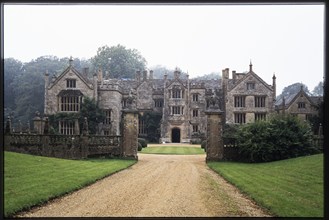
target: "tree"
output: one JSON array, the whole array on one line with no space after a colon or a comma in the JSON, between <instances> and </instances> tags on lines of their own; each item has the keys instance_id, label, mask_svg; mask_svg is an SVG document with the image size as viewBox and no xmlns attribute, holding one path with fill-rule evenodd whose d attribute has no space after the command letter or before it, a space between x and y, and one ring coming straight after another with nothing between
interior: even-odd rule
<instances>
[{"instance_id":1,"label":"tree","mask_svg":"<svg viewBox=\"0 0 329 220\"><path fill-rule=\"evenodd\" d=\"M312 92L313 95L316 96L323 96L323 83L321 80L317 86L316 85Z\"/></svg>"},{"instance_id":2,"label":"tree","mask_svg":"<svg viewBox=\"0 0 329 220\"><path fill-rule=\"evenodd\" d=\"M176 70L173 70L161 65L157 65L152 67L149 69L153 70L153 77L157 79L163 79L165 74L167 74L167 78L169 79L173 79L174 77L174 71ZM177 70L181 72L181 77L185 77L186 79L187 73L184 72L180 70L182 69L177 68Z\"/></svg>"},{"instance_id":3,"label":"tree","mask_svg":"<svg viewBox=\"0 0 329 220\"><path fill-rule=\"evenodd\" d=\"M136 70L144 70L146 67L146 61L144 57L135 49L127 49L123 46L119 44L120 45L109 47L107 45L102 47L98 48L97 55L90 59L93 66L93 72L100 68L104 72L108 70L111 78L134 78Z\"/></svg>"},{"instance_id":4,"label":"tree","mask_svg":"<svg viewBox=\"0 0 329 220\"><path fill-rule=\"evenodd\" d=\"M5 100L4 105L6 109L6 117L10 114L14 113L13 124L17 123L19 119L23 123L32 120L36 111L43 113L44 107L44 75L47 70L50 76L55 74L57 75L63 72L69 65L69 58L67 57L59 59L55 56L42 56L23 64L22 62L21 62L12 58L5 59L4 74L4 93ZM80 72L82 68L91 66L90 62L87 60L74 59L73 64Z\"/></svg>"},{"instance_id":5,"label":"tree","mask_svg":"<svg viewBox=\"0 0 329 220\"><path fill-rule=\"evenodd\" d=\"M4 59L4 107L8 109L15 109L15 88L13 85L14 80L22 75L23 71L23 63L13 58L8 58Z\"/></svg>"},{"instance_id":6,"label":"tree","mask_svg":"<svg viewBox=\"0 0 329 220\"><path fill-rule=\"evenodd\" d=\"M211 72L213 73L206 74L202 76L198 76L193 79L203 80L207 80L220 79L221 77L221 76L220 72Z\"/></svg>"},{"instance_id":7,"label":"tree","mask_svg":"<svg viewBox=\"0 0 329 220\"><path fill-rule=\"evenodd\" d=\"M99 108L95 99L90 99L89 97L85 97L82 104L81 103L81 108L79 114L79 118L80 124L82 124L84 120L85 117L87 117L88 123L88 129L90 134L95 134L97 133L98 125L99 123L104 121L105 119L105 115L103 111Z\"/></svg>"},{"instance_id":8,"label":"tree","mask_svg":"<svg viewBox=\"0 0 329 220\"><path fill-rule=\"evenodd\" d=\"M305 84L301 83L295 83L293 84L292 84L284 88L282 92L277 98L277 100L278 100L283 97L287 98L289 96L293 94L294 94L298 93L301 89L301 87L302 87L304 91L308 94L310 94L310 93L307 86Z\"/></svg>"},{"instance_id":9,"label":"tree","mask_svg":"<svg viewBox=\"0 0 329 220\"><path fill-rule=\"evenodd\" d=\"M254 123L246 124L238 128L237 137L240 157L247 162L266 162L291 158L319 153L321 151L312 145L312 132L309 123L301 120L298 117L290 115L285 115L277 114L279 115L274 115L267 121L258 121Z\"/></svg>"}]
</instances>

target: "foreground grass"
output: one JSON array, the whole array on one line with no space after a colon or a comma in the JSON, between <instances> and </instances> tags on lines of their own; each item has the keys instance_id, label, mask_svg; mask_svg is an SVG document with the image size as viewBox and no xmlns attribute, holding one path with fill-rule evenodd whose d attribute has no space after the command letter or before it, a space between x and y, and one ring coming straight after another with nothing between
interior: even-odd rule
<instances>
[{"instance_id":1,"label":"foreground grass","mask_svg":"<svg viewBox=\"0 0 329 220\"><path fill-rule=\"evenodd\" d=\"M103 159L81 160L68 160L35 156L10 152L4 152L4 211L5 216L10 216L17 212L28 208L32 206L44 203L48 200L83 187L92 183L104 177L130 166L136 162L135 160Z\"/></svg>"},{"instance_id":2,"label":"foreground grass","mask_svg":"<svg viewBox=\"0 0 329 220\"><path fill-rule=\"evenodd\" d=\"M204 150L200 147L201 148L191 147L186 147L170 146L166 147L163 146L159 147L151 147L143 148L141 152L141 153L150 154L165 154L184 155L190 155L201 154L205 154Z\"/></svg>"},{"instance_id":3,"label":"foreground grass","mask_svg":"<svg viewBox=\"0 0 329 220\"><path fill-rule=\"evenodd\" d=\"M286 160L267 163L252 164L228 162L209 162L208 166L217 172L230 182L239 188L243 192L247 194L259 204L267 209L276 216L285 217L323 217L324 207L324 202L323 161L323 154L314 155Z\"/></svg>"}]
</instances>

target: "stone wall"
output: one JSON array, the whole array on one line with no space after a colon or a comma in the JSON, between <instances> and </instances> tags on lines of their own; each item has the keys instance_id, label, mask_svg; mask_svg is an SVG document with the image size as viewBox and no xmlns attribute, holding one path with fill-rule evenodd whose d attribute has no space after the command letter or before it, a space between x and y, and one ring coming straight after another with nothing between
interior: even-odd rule
<instances>
[{"instance_id":1,"label":"stone wall","mask_svg":"<svg viewBox=\"0 0 329 220\"><path fill-rule=\"evenodd\" d=\"M128 110L122 112L122 136L111 136L89 135L87 118L85 118L81 135L49 135L48 130L48 119L46 118L43 127L44 131L37 134L20 133L18 134L12 133L10 117L7 119L4 137L4 148L6 151L10 151L35 155L71 159L80 159L97 156L111 156L137 159L138 129L138 111Z\"/></svg>"},{"instance_id":2,"label":"stone wall","mask_svg":"<svg viewBox=\"0 0 329 220\"><path fill-rule=\"evenodd\" d=\"M5 142L4 140L5 150L8 151L30 154L34 155L52 157L70 159L81 159L93 156L121 156L121 149L120 145L121 137L119 136L91 136L69 135L47 135L25 134L5 134Z\"/></svg>"}]
</instances>

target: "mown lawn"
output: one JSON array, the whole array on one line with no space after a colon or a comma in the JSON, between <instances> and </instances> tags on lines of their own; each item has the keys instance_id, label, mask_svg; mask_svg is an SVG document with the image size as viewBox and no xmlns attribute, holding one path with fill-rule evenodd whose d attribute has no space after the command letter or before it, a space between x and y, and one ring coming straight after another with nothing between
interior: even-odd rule
<instances>
[{"instance_id":1,"label":"mown lawn","mask_svg":"<svg viewBox=\"0 0 329 220\"><path fill-rule=\"evenodd\" d=\"M69 160L36 156L29 155L10 152L4 152L4 211L5 216L10 216L17 212L38 204L41 204L52 198L56 197L83 187L92 183L102 178L132 165L138 161L134 160L106 159L74 160Z\"/></svg>"},{"instance_id":2,"label":"mown lawn","mask_svg":"<svg viewBox=\"0 0 329 220\"><path fill-rule=\"evenodd\" d=\"M139 152L141 153L150 154L165 154L184 155L190 155L201 154L205 154L204 150L200 147L201 148L195 147L186 147L172 146L164 147L166 146L163 146L159 147L148 147L141 149L143 150Z\"/></svg>"},{"instance_id":3,"label":"mown lawn","mask_svg":"<svg viewBox=\"0 0 329 220\"><path fill-rule=\"evenodd\" d=\"M324 191L323 168L323 154L308 156L285 160L266 163L253 164L229 162L209 162L208 166L217 172L227 180L236 186L243 192L247 194L259 204L267 209L276 216L283 217L323 217L324 207Z\"/></svg>"}]
</instances>

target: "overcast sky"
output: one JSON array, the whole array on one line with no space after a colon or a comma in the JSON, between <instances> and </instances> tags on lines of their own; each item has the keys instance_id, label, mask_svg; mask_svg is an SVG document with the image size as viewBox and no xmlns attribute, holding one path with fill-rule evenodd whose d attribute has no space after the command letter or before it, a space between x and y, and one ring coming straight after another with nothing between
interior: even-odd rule
<instances>
[{"instance_id":1,"label":"overcast sky","mask_svg":"<svg viewBox=\"0 0 329 220\"><path fill-rule=\"evenodd\" d=\"M70 56L88 59L96 55L98 48L105 45L112 46L119 44L131 49L137 49L147 61L149 68L156 65L162 65L173 70L176 66L184 71L188 71L190 77L215 72L220 72L226 68L240 72L248 71L251 59L254 72L271 85L274 72L277 78L277 94L280 94L284 87L297 82L301 82L307 85L310 91L323 79L324 69L324 5L163 5L159 6L153 5L4 5L4 52L5 58L13 57L25 63L44 55L53 55L61 58Z\"/></svg>"}]
</instances>

